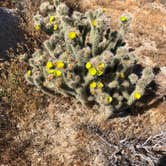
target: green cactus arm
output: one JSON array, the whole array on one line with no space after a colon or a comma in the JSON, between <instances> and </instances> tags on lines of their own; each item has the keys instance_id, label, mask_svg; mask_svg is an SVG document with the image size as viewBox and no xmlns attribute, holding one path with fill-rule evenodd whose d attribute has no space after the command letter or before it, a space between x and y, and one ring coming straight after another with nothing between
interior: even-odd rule
<instances>
[{"instance_id":1,"label":"green cactus arm","mask_svg":"<svg viewBox=\"0 0 166 166\"><path fill-rule=\"evenodd\" d=\"M33 78L34 77L27 75L29 74L25 74L25 78L27 82L31 85L34 85Z\"/></svg>"},{"instance_id":2,"label":"green cactus arm","mask_svg":"<svg viewBox=\"0 0 166 166\"><path fill-rule=\"evenodd\" d=\"M128 92L126 91L128 90L124 90L121 92L123 97L127 100L128 100L130 96Z\"/></svg>"},{"instance_id":3,"label":"green cactus arm","mask_svg":"<svg viewBox=\"0 0 166 166\"><path fill-rule=\"evenodd\" d=\"M86 91L86 87L82 88L83 87L80 87L76 89L77 94L76 98L85 106L88 106L89 105L88 96Z\"/></svg>"},{"instance_id":4,"label":"green cactus arm","mask_svg":"<svg viewBox=\"0 0 166 166\"><path fill-rule=\"evenodd\" d=\"M132 19L131 15L128 13L121 15L119 19L120 28L119 33L120 31L120 34L124 36L128 30Z\"/></svg>"},{"instance_id":5,"label":"green cactus arm","mask_svg":"<svg viewBox=\"0 0 166 166\"><path fill-rule=\"evenodd\" d=\"M138 79L138 76L135 74L133 73L128 76L128 77L131 83L132 84L136 84Z\"/></svg>"},{"instance_id":6,"label":"green cactus arm","mask_svg":"<svg viewBox=\"0 0 166 166\"><path fill-rule=\"evenodd\" d=\"M119 47L123 45L124 42L121 34L116 32L114 32L110 33L110 36L109 36L107 45L106 50L111 50L116 51Z\"/></svg>"},{"instance_id":7,"label":"green cactus arm","mask_svg":"<svg viewBox=\"0 0 166 166\"><path fill-rule=\"evenodd\" d=\"M100 36L99 31L96 26L97 25L94 26L92 22L94 21L92 20L96 18L93 18L93 15L90 11L87 15L89 23L91 27L90 34L90 42L92 45L92 55L93 57L96 56L97 52L98 45L100 40Z\"/></svg>"},{"instance_id":8,"label":"green cactus arm","mask_svg":"<svg viewBox=\"0 0 166 166\"><path fill-rule=\"evenodd\" d=\"M134 101L138 100L143 96L147 85L154 79L154 75L152 69L148 67L144 69L142 73L142 77L139 79L136 85L135 89L130 96L128 100L128 105L131 105Z\"/></svg>"},{"instance_id":9,"label":"green cactus arm","mask_svg":"<svg viewBox=\"0 0 166 166\"><path fill-rule=\"evenodd\" d=\"M42 76L38 73L37 74L33 76L33 81L36 87L44 93L50 96L54 96L58 94L58 93L55 92L43 86L43 84L41 80Z\"/></svg>"},{"instance_id":10,"label":"green cactus arm","mask_svg":"<svg viewBox=\"0 0 166 166\"><path fill-rule=\"evenodd\" d=\"M118 88L119 86L119 85L118 81L115 80L111 82L108 84L109 89L110 88Z\"/></svg>"},{"instance_id":11,"label":"green cactus arm","mask_svg":"<svg viewBox=\"0 0 166 166\"><path fill-rule=\"evenodd\" d=\"M48 52L50 56L54 57L54 47L52 42L49 41L51 40L47 40L43 43L45 48Z\"/></svg>"}]
</instances>

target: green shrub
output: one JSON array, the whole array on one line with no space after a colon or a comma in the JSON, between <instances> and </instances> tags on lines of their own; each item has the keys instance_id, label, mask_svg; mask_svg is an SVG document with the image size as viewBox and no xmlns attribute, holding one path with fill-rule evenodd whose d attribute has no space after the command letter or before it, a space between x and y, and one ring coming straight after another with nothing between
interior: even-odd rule
<instances>
[{"instance_id":1,"label":"green shrub","mask_svg":"<svg viewBox=\"0 0 166 166\"><path fill-rule=\"evenodd\" d=\"M146 68L142 70L142 74L138 73L135 69L138 64L136 56L126 46L123 38L125 30L129 23L130 19L129 17L124 15L120 19L121 27L119 31L111 31L109 24L109 17L105 16L103 9L97 9L95 12L90 10L85 13L81 13L77 11L71 12L65 4L55 1L53 5L48 2L41 3L40 10L34 17L34 26L37 31L44 31L51 37L43 43L43 48L35 52L29 61L30 69L26 74L26 78L28 82L34 85L46 94L53 95L59 94L73 96L83 104L88 105L92 104L98 107L101 111L110 111L110 113L115 113L124 110L133 104L143 96L147 85L153 80L154 76L151 68Z\"/></svg>"}]
</instances>

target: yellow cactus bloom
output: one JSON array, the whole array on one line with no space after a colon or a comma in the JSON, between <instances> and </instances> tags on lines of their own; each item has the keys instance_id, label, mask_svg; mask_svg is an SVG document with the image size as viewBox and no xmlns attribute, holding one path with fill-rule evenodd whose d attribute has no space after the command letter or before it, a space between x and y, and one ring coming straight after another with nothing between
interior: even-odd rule
<instances>
[{"instance_id":1,"label":"yellow cactus bloom","mask_svg":"<svg viewBox=\"0 0 166 166\"><path fill-rule=\"evenodd\" d=\"M127 17L125 16L121 16L120 18L121 22L126 22L127 21Z\"/></svg>"},{"instance_id":2,"label":"yellow cactus bloom","mask_svg":"<svg viewBox=\"0 0 166 166\"><path fill-rule=\"evenodd\" d=\"M47 72L49 74L54 74L55 70L56 69L48 69Z\"/></svg>"},{"instance_id":3,"label":"yellow cactus bloom","mask_svg":"<svg viewBox=\"0 0 166 166\"><path fill-rule=\"evenodd\" d=\"M98 77L99 75L100 77L103 73L103 71L99 70L97 72Z\"/></svg>"},{"instance_id":4,"label":"yellow cactus bloom","mask_svg":"<svg viewBox=\"0 0 166 166\"><path fill-rule=\"evenodd\" d=\"M104 84L102 82L98 82L97 84L97 88L101 88L100 89L104 87Z\"/></svg>"},{"instance_id":5,"label":"yellow cactus bloom","mask_svg":"<svg viewBox=\"0 0 166 166\"><path fill-rule=\"evenodd\" d=\"M137 100L141 98L141 94L139 92L135 92L134 95L135 99L137 99Z\"/></svg>"},{"instance_id":6,"label":"yellow cactus bloom","mask_svg":"<svg viewBox=\"0 0 166 166\"><path fill-rule=\"evenodd\" d=\"M95 28L97 25L97 20L95 19L96 20L92 20L91 23Z\"/></svg>"},{"instance_id":7,"label":"yellow cactus bloom","mask_svg":"<svg viewBox=\"0 0 166 166\"><path fill-rule=\"evenodd\" d=\"M73 40L73 38L74 40L77 36L76 32L72 31L68 33L68 38Z\"/></svg>"},{"instance_id":8,"label":"yellow cactus bloom","mask_svg":"<svg viewBox=\"0 0 166 166\"><path fill-rule=\"evenodd\" d=\"M102 62L98 64L97 67L98 70L103 70L105 66L106 65Z\"/></svg>"},{"instance_id":9,"label":"yellow cactus bloom","mask_svg":"<svg viewBox=\"0 0 166 166\"><path fill-rule=\"evenodd\" d=\"M58 77L62 76L62 72L59 70L55 70L54 73L55 76Z\"/></svg>"},{"instance_id":10,"label":"yellow cactus bloom","mask_svg":"<svg viewBox=\"0 0 166 166\"><path fill-rule=\"evenodd\" d=\"M46 65L46 68L49 69L53 67L53 63L50 61L48 61Z\"/></svg>"},{"instance_id":11,"label":"yellow cactus bloom","mask_svg":"<svg viewBox=\"0 0 166 166\"><path fill-rule=\"evenodd\" d=\"M106 98L107 103L111 103L113 99L112 98L111 96L110 96Z\"/></svg>"},{"instance_id":12,"label":"yellow cactus bloom","mask_svg":"<svg viewBox=\"0 0 166 166\"><path fill-rule=\"evenodd\" d=\"M57 68L64 68L64 64L65 66L64 62L60 61L57 61L55 64Z\"/></svg>"},{"instance_id":13,"label":"yellow cactus bloom","mask_svg":"<svg viewBox=\"0 0 166 166\"><path fill-rule=\"evenodd\" d=\"M34 26L35 30L39 31L41 28L42 27L38 24Z\"/></svg>"},{"instance_id":14,"label":"yellow cactus bloom","mask_svg":"<svg viewBox=\"0 0 166 166\"><path fill-rule=\"evenodd\" d=\"M93 89L97 87L97 83L93 81L94 82L91 82L89 86L91 90L92 89Z\"/></svg>"},{"instance_id":15,"label":"yellow cactus bloom","mask_svg":"<svg viewBox=\"0 0 166 166\"><path fill-rule=\"evenodd\" d=\"M54 16L50 16L49 20L51 24L55 21L55 17Z\"/></svg>"},{"instance_id":16,"label":"yellow cactus bloom","mask_svg":"<svg viewBox=\"0 0 166 166\"><path fill-rule=\"evenodd\" d=\"M89 62L87 62L85 66L87 68L85 69L90 69L92 66L93 65Z\"/></svg>"},{"instance_id":17,"label":"yellow cactus bloom","mask_svg":"<svg viewBox=\"0 0 166 166\"><path fill-rule=\"evenodd\" d=\"M97 70L96 69L92 67L92 68L89 69L89 74L93 76L95 76L97 74Z\"/></svg>"},{"instance_id":18,"label":"yellow cactus bloom","mask_svg":"<svg viewBox=\"0 0 166 166\"><path fill-rule=\"evenodd\" d=\"M29 77L32 73L32 71L30 70L29 71L28 69L27 74Z\"/></svg>"},{"instance_id":19,"label":"yellow cactus bloom","mask_svg":"<svg viewBox=\"0 0 166 166\"><path fill-rule=\"evenodd\" d=\"M58 25L56 23L53 27L53 29L55 32L58 28Z\"/></svg>"}]
</instances>

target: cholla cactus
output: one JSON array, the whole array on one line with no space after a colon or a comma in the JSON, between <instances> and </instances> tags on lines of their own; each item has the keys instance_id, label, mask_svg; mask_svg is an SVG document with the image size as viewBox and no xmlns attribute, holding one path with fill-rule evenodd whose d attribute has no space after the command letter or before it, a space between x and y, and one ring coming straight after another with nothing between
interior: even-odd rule
<instances>
[{"instance_id":1,"label":"cholla cactus","mask_svg":"<svg viewBox=\"0 0 166 166\"><path fill-rule=\"evenodd\" d=\"M123 35L129 20L126 15L120 18L121 28L119 32L115 31L111 31L109 24L109 18L105 16L103 9L98 9L95 11L89 11L84 14L77 11L70 13L68 7L63 3L56 0L53 5L48 2L41 4L40 10L34 18L34 23L36 30L41 30L50 35L50 38L44 42L42 49L34 53L31 59L29 60L30 68L26 74L26 78L29 83L33 84L46 93L52 95L60 94L72 96L85 105L93 104L98 107L102 111L110 111L110 113L115 113L124 110L133 104L143 96L146 86L152 81L154 76L151 68L145 68L141 74L137 74L134 69L138 62L136 57L125 47L125 43L123 39Z\"/></svg>"}]
</instances>

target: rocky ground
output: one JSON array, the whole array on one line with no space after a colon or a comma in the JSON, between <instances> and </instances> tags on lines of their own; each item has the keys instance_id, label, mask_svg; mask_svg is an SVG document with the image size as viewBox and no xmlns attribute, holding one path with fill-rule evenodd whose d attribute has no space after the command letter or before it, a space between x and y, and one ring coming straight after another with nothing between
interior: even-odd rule
<instances>
[{"instance_id":1,"label":"rocky ground","mask_svg":"<svg viewBox=\"0 0 166 166\"><path fill-rule=\"evenodd\" d=\"M26 11L26 15L21 15L21 21L18 27L15 36L19 36L21 40L14 39L11 43L7 42L6 48L8 57L8 61L2 61L0 65L0 165L23 166L21 165L61 166L74 166L98 166L133 165L131 166L140 165L154 165L160 161L160 165L164 165L166 152L166 103L165 99L166 89L166 7L164 1L155 1L141 0L137 1L131 0L122 1L118 0L110 1L91 0L93 1L81 0L79 1L69 0L67 2L71 7L83 11L101 6L106 8L106 14L111 16L110 26L114 29L118 29L118 17L123 13L130 13L132 17L131 26L126 36L128 46L134 48L143 65L156 66L160 68L160 72L156 72L155 84L149 89L142 101L143 104L139 103L124 117L120 117L105 120L104 117L95 110L81 106L76 100L69 98L61 97L49 98L38 91L33 87L26 84L23 75L27 69L27 65L20 61L19 54L24 52L33 53L34 49L38 48L46 36L37 34L33 31L30 18L37 5L32 7L29 3L27 10L31 8L31 12ZM3 45L11 31L6 31L7 35L3 35L0 39L0 51L5 49ZM0 5L10 8L14 8L16 4L9 1L2 1ZM0 52L1 58L6 56L4 53ZM1 23L0 27L4 28Z\"/></svg>"}]
</instances>

